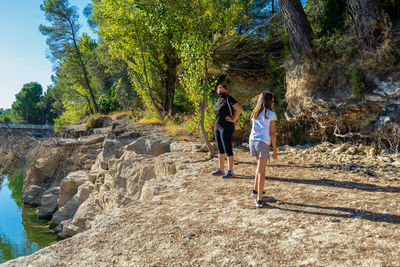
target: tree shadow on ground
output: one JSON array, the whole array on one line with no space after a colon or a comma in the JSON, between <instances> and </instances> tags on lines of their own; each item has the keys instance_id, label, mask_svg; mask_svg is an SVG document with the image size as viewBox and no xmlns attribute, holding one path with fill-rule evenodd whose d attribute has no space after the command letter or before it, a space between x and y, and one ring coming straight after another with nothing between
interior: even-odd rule
<instances>
[{"instance_id":1,"label":"tree shadow on ground","mask_svg":"<svg viewBox=\"0 0 400 267\"><path fill-rule=\"evenodd\" d=\"M394 224L400 224L400 216L398 215L386 213L379 213L363 210L350 208L338 207L321 206L317 205L301 204L285 202L281 202L271 197L264 199L263 197L264 202L270 202L274 203L276 202L280 204L275 205L267 204L262 208L269 209L273 209L304 214L317 215L330 217L341 218L349 218L362 219L371 221L376 222L384 222ZM316 211L310 211L293 208L280 207L280 205L284 205L297 207L318 209L335 211L344 212L344 214L340 214L324 212Z\"/></svg>"},{"instance_id":2,"label":"tree shadow on ground","mask_svg":"<svg viewBox=\"0 0 400 267\"><path fill-rule=\"evenodd\" d=\"M310 179L298 178L290 178L270 177L266 177L266 181L267 180L292 183L303 184L307 184L320 186L335 187L350 189L354 189L371 192L379 192L396 193L400 193L400 187L385 186L381 186L373 184L364 183L347 181L340 181L329 179L314 180ZM254 179L254 176L246 176L238 175L233 179Z\"/></svg>"}]
</instances>

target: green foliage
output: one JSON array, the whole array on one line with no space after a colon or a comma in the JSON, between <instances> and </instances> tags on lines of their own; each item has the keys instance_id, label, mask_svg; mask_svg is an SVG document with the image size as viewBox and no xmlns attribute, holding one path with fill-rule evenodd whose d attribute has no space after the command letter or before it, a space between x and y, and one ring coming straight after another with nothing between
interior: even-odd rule
<instances>
[{"instance_id":1,"label":"green foliage","mask_svg":"<svg viewBox=\"0 0 400 267\"><path fill-rule=\"evenodd\" d=\"M10 109L6 110L0 115L0 123L24 123L24 120L17 114L16 114L14 110Z\"/></svg>"},{"instance_id":2,"label":"green foliage","mask_svg":"<svg viewBox=\"0 0 400 267\"><path fill-rule=\"evenodd\" d=\"M120 107L118 102L116 99L115 94L116 88L114 87L112 87L110 93L111 94L103 94L99 97L98 101L99 109L102 113L107 113L115 111L119 109Z\"/></svg>"},{"instance_id":3,"label":"green foliage","mask_svg":"<svg viewBox=\"0 0 400 267\"><path fill-rule=\"evenodd\" d=\"M92 114L88 119L85 124L85 129L88 130L90 129L103 127L104 122L103 119L104 117L98 114Z\"/></svg>"},{"instance_id":4,"label":"green foliage","mask_svg":"<svg viewBox=\"0 0 400 267\"><path fill-rule=\"evenodd\" d=\"M322 55L327 56L338 59L343 58L347 60L354 56L358 51L358 47L354 45L351 39L349 39L337 32L329 36L323 36L320 38L314 40L314 45L319 55L322 57Z\"/></svg>"},{"instance_id":5,"label":"green foliage","mask_svg":"<svg viewBox=\"0 0 400 267\"><path fill-rule=\"evenodd\" d=\"M160 120L156 113L152 110L147 109L141 111L136 114L139 123L148 124L158 125L162 125L164 122Z\"/></svg>"},{"instance_id":6,"label":"green foliage","mask_svg":"<svg viewBox=\"0 0 400 267\"><path fill-rule=\"evenodd\" d=\"M192 103L186 93L182 92L181 90L177 90L175 94L174 107L174 111L180 113L190 114L193 115L195 110L194 104Z\"/></svg>"},{"instance_id":7,"label":"green foliage","mask_svg":"<svg viewBox=\"0 0 400 267\"><path fill-rule=\"evenodd\" d=\"M16 117L20 118L26 123L40 123L40 104L41 98L43 91L42 86L36 82L32 82L23 85L23 87L20 92L15 95L16 101L12 105L12 109Z\"/></svg>"},{"instance_id":8,"label":"green foliage","mask_svg":"<svg viewBox=\"0 0 400 267\"><path fill-rule=\"evenodd\" d=\"M65 55L66 47L72 47L77 37L80 26L78 22L79 16L76 7L70 5L68 0L44 0L42 5L40 7L45 14L45 19L52 24L51 26L41 25L39 26L39 30L43 35L47 36L47 43L50 50L52 61L61 60Z\"/></svg>"},{"instance_id":9,"label":"green foliage","mask_svg":"<svg viewBox=\"0 0 400 267\"><path fill-rule=\"evenodd\" d=\"M111 55L116 59L124 61L132 71L130 73L131 82L146 108L151 109L158 113L162 117L169 107L165 106L169 91L174 91L174 84L170 87L166 87L167 82L171 75L176 77L175 69L178 62L177 53L174 44L178 43L181 36L181 31L171 22L172 18L165 1L145 1L109 0L107 1L95 1L94 6L93 19L98 23L100 36L109 47Z\"/></svg>"},{"instance_id":10,"label":"green foliage","mask_svg":"<svg viewBox=\"0 0 400 267\"><path fill-rule=\"evenodd\" d=\"M204 126L207 137L209 140L213 140L215 121L215 115L213 110L215 105L216 100L212 99L210 99L207 103L205 110L204 119ZM198 118L194 117L190 117L186 123L185 126L185 130L194 134L198 136L202 136L201 131L199 123Z\"/></svg>"},{"instance_id":11,"label":"green foliage","mask_svg":"<svg viewBox=\"0 0 400 267\"><path fill-rule=\"evenodd\" d=\"M273 14L277 12L277 0L254 0L252 1L241 1L243 6L242 11L242 21L239 22L238 30L237 30L239 34L246 34L256 28L258 29L253 33L259 36L266 36L268 33L269 25L265 23ZM274 2L274 10L272 10L272 2Z\"/></svg>"},{"instance_id":12,"label":"green foliage","mask_svg":"<svg viewBox=\"0 0 400 267\"><path fill-rule=\"evenodd\" d=\"M97 44L88 37L84 35L80 40L78 34L80 27L78 21L79 17L76 6L70 6L68 0L44 0L41 9L45 14L46 20L52 24L50 26L42 25L39 26L39 30L43 35L47 36L47 44L48 44L51 56L50 58L53 62L57 62L57 66L61 64L72 72L74 77L80 84L74 86L82 86L90 96L85 98L92 114L93 112L90 102L92 102L95 112L98 112L98 109L95 97L95 93L93 89L87 73L87 64L85 61L85 57L81 51L81 47L91 52L94 50ZM85 93L76 91L84 97ZM66 62L67 58L68 65Z\"/></svg>"},{"instance_id":13,"label":"green foliage","mask_svg":"<svg viewBox=\"0 0 400 267\"><path fill-rule=\"evenodd\" d=\"M350 88L351 91L354 96L359 97L361 96L365 89L365 85L362 78L362 73L359 68L354 68L346 73L349 76Z\"/></svg>"},{"instance_id":14,"label":"green foliage","mask_svg":"<svg viewBox=\"0 0 400 267\"><path fill-rule=\"evenodd\" d=\"M323 1L319 0L307 0L304 9L307 15L307 17L313 29L313 32L316 33L317 37L328 36L334 34L343 30L345 26L346 16L346 0L327 0Z\"/></svg>"},{"instance_id":15,"label":"green foliage","mask_svg":"<svg viewBox=\"0 0 400 267\"><path fill-rule=\"evenodd\" d=\"M116 82L115 87L115 99L120 107L122 107L122 109L133 109L138 110L142 109L143 105L139 97L136 92L131 85L129 78L128 79L127 75L122 77Z\"/></svg>"},{"instance_id":16,"label":"green foliage","mask_svg":"<svg viewBox=\"0 0 400 267\"><path fill-rule=\"evenodd\" d=\"M43 124L51 124L53 123L55 118L61 114L62 113L58 113L53 107L54 102L55 104L55 99L53 93L53 88L49 85L46 92L42 95L39 103L38 103L40 110L40 123Z\"/></svg>"},{"instance_id":17,"label":"green foliage","mask_svg":"<svg viewBox=\"0 0 400 267\"><path fill-rule=\"evenodd\" d=\"M346 15L346 0L327 0L324 4L324 15L322 18L321 27L322 25L321 32L324 35L330 35L335 33L335 32L343 30L345 25Z\"/></svg>"},{"instance_id":18,"label":"green foliage","mask_svg":"<svg viewBox=\"0 0 400 267\"><path fill-rule=\"evenodd\" d=\"M64 128L65 126L73 124L79 122L83 115L88 114L88 112L86 108L86 103L82 102L64 102L63 105L65 108L65 110L60 117L56 118L54 122L55 132L58 132Z\"/></svg>"}]
</instances>

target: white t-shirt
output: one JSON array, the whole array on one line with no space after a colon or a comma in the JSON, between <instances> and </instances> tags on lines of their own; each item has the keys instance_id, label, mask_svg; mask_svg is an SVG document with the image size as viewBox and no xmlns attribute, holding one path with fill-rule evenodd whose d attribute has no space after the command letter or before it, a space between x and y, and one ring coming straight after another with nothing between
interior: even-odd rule
<instances>
[{"instance_id":1,"label":"white t-shirt","mask_svg":"<svg viewBox=\"0 0 400 267\"><path fill-rule=\"evenodd\" d=\"M269 119L265 119L264 112L260 112L260 113L257 119L252 119L252 127L250 136L249 141L256 140L261 141L266 143L269 145L271 144L270 135L270 122L277 119L275 112L271 111L272 110L267 109L267 118Z\"/></svg>"}]
</instances>

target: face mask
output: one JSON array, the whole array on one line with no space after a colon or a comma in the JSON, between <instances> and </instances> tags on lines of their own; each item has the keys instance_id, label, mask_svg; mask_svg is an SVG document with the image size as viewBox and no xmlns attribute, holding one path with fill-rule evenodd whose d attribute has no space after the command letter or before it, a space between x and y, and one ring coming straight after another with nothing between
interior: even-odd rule
<instances>
[{"instance_id":1,"label":"face mask","mask_svg":"<svg viewBox=\"0 0 400 267\"><path fill-rule=\"evenodd\" d=\"M219 94L218 92L218 96L221 98L226 98L227 96L228 95L224 92L220 92Z\"/></svg>"}]
</instances>

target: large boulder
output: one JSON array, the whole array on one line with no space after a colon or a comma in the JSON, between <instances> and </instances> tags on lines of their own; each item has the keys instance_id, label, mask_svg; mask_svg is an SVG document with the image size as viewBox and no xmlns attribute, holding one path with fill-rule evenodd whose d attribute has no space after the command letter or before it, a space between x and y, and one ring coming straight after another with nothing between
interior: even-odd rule
<instances>
[{"instance_id":1,"label":"large boulder","mask_svg":"<svg viewBox=\"0 0 400 267\"><path fill-rule=\"evenodd\" d=\"M53 228L61 223L62 221L70 219L75 215L75 213L79 207L83 202L87 200L90 194L94 189L94 185L89 182L87 182L79 186L77 193L63 205L64 206L59 207L58 211L53 215L52 219L49 224L51 228ZM61 193L60 196L61 198Z\"/></svg>"},{"instance_id":2,"label":"large boulder","mask_svg":"<svg viewBox=\"0 0 400 267\"><path fill-rule=\"evenodd\" d=\"M58 208L58 204L57 204L59 196L60 187L52 187L44 193L42 197L41 196L40 206L37 211L37 216L38 214L39 218L44 218L49 219L56 212Z\"/></svg>"},{"instance_id":3,"label":"large boulder","mask_svg":"<svg viewBox=\"0 0 400 267\"><path fill-rule=\"evenodd\" d=\"M29 185L26 189L26 191L24 195L23 196L23 200L24 204L27 204L33 206L39 206L40 204L41 196L44 190L42 186L36 185Z\"/></svg>"},{"instance_id":4,"label":"large boulder","mask_svg":"<svg viewBox=\"0 0 400 267\"><path fill-rule=\"evenodd\" d=\"M77 191L79 186L87 181L88 181L88 175L85 171L79 170L81 171L76 171L68 174L62 181L60 185L60 196L58 200L58 207L60 208L75 195Z\"/></svg>"},{"instance_id":5,"label":"large boulder","mask_svg":"<svg viewBox=\"0 0 400 267\"><path fill-rule=\"evenodd\" d=\"M157 140L142 138L138 138L138 139L126 146L126 150L131 151L135 151L136 153L145 154L149 154L157 156L158 155L169 152L170 150L170 146L171 142L168 140Z\"/></svg>"}]
</instances>

